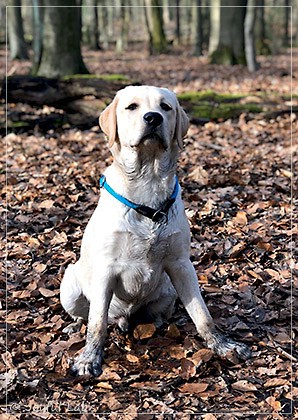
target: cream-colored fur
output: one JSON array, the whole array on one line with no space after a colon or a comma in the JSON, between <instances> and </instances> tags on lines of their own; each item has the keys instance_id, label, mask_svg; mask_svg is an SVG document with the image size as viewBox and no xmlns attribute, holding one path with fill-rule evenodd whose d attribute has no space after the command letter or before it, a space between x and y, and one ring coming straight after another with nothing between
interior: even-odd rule
<instances>
[{"instance_id":1,"label":"cream-colored fur","mask_svg":"<svg viewBox=\"0 0 298 420\"><path fill-rule=\"evenodd\" d=\"M122 329L126 329L130 317L143 306L158 324L171 315L177 294L185 306L199 333L209 346L222 356L231 349L244 357L248 355L246 347L226 338L216 330L207 308L201 296L195 271L189 259L190 231L179 189L178 197L169 211L166 223L154 222L118 201L102 188L99 203L88 224L83 237L80 260L67 268L61 286L61 301L64 308L80 325L82 318L88 321L86 346L73 365L72 372L77 375L88 374L99 375L101 371L102 351L108 322L117 322ZM188 128L188 118L180 106L174 93L167 89L148 86L130 86L118 92L114 100L101 114L100 125L107 137L109 146L115 161L105 172L106 180L115 191L131 201L157 209L171 196L175 183L177 157ZM146 120L147 113L153 113L161 122L154 128ZM67 331L73 331L77 325L71 324Z\"/></svg>"}]
</instances>

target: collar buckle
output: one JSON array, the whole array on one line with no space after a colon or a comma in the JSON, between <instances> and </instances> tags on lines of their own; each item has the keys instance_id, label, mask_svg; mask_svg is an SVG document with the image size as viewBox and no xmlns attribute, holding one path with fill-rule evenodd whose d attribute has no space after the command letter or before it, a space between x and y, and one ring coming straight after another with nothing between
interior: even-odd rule
<instances>
[{"instance_id":1,"label":"collar buckle","mask_svg":"<svg viewBox=\"0 0 298 420\"><path fill-rule=\"evenodd\" d=\"M151 218L153 222L166 223L168 222L168 214L163 211L160 209L156 211Z\"/></svg>"}]
</instances>

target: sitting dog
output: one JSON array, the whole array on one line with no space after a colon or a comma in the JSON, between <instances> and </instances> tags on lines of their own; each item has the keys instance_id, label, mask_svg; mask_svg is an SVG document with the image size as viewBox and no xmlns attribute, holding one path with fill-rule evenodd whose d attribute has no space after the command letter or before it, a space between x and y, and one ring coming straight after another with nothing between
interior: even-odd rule
<instances>
[{"instance_id":1,"label":"sitting dog","mask_svg":"<svg viewBox=\"0 0 298 420\"><path fill-rule=\"evenodd\" d=\"M80 260L68 266L61 284L61 304L75 321L65 331L70 332L80 327L83 319L88 321L86 344L82 352L76 359L71 369L73 375L100 375L104 345L108 323L118 323L122 330L127 330L129 318L142 307L158 325L171 316L177 296L182 302L207 346L223 357L232 350L242 359L249 357L249 349L243 344L238 344L218 331L201 296L195 269L190 261L190 229L181 198L181 192L176 173L177 158L189 125L188 118L178 102L175 94L167 89L148 86L129 86L119 91L112 102L100 115L100 125L108 140L108 145L114 158L113 164L106 170L100 181L101 195L98 205L87 226L82 240Z\"/></svg>"}]
</instances>

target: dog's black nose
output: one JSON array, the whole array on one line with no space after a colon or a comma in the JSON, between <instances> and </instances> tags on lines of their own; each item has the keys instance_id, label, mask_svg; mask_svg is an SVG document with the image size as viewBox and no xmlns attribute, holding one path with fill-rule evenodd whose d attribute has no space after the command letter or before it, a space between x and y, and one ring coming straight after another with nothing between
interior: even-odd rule
<instances>
[{"instance_id":1,"label":"dog's black nose","mask_svg":"<svg viewBox=\"0 0 298 420\"><path fill-rule=\"evenodd\" d=\"M160 114L156 112L147 112L143 117L147 125L148 125L154 128L158 127L163 121L163 116Z\"/></svg>"}]
</instances>

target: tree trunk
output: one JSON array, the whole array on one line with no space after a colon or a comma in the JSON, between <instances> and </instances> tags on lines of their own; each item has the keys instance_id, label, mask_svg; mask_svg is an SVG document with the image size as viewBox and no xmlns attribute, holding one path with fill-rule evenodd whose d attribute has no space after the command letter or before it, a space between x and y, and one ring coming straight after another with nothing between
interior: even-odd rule
<instances>
[{"instance_id":1,"label":"tree trunk","mask_svg":"<svg viewBox=\"0 0 298 420\"><path fill-rule=\"evenodd\" d=\"M89 73L82 59L80 45L81 31L80 22L81 8L76 6L76 0L51 0L51 6L45 6L43 46L41 61L37 74L41 76L52 77L58 77L68 75ZM62 2L63 7L59 7Z\"/></svg>"},{"instance_id":2,"label":"tree trunk","mask_svg":"<svg viewBox=\"0 0 298 420\"><path fill-rule=\"evenodd\" d=\"M256 0L248 0L247 11L246 10L245 22L244 27L245 25L245 50L247 66L250 72L255 72L259 67L256 58L255 46L254 31L255 22L256 14Z\"/></svg>"},{"instance_id":3,"label":"tree trunk","mask_svg":"<svg viewBox=\"0 0 298 420\"><path fill-rule=\"evenodd\" d=\"M163 0L163 20L164 18L165 25L169 25L171 20L169 4L169 0Z\"/></svg>"},{"instance_id":4,"label":"tree trunk","mask_svg":"<svg viewBox=\"0 0 298 420\"><path fill-rule=\"evenodd\" d=\"M99 31L98 12L97 8L98 0L86 0L86 22L85 27L86 25L85 33L86 31L86 39L87 43L92 50L96 50L100 49L99 42Z\"/></svg>"},{"instance_id":5,"label":"tree trunk","mask_svg":"<svg viewBox=\"0 0 298 420\"><path fill-rule=\"evenodd\" d=\"M130 6L129 2L124 0L120 0L119 9L120 30L120 34L118 34L116 44L116 51L118 52L122 52L127 48L128 44L129 21L129 6Z\"/></svg>"},{"instance_id":6,"label":"tree trunk","mask_svg":"<svg viewBox=\"0 0 298 420\"><path fill-rule=\"evenodd\" d=\"M152 24L151 35L151 40L152 44L149 50L154 54L159 54L163 53L167 51L167 42L164 30L163 17L162 8L160 0L150 0L150 12Z\"/></svg>"},{"instance_id":7,"label":"tree trunk","mask_svg":"<svg viewBox=\"0 0 298 420\"><path fill-rule=\"evenodd\" d=\"M33 67L32 72L35 74L40 64L42 51L43 26L44 20L44 8L39 6L43 6L43 0L32 0L32 4L33 32L33 53L34 51L33 60Z\"/></svg>"},{"instance_id":8,"label":"tree trunk","mask_svg":"<svg viewBox=\"0 0 298 420\"><path fill-rule=\"evenodd\" d=\"M289 25L290 11L289 0L285 0L284 3L285 3L284 18L284 28L283 45L284 47L288 47L289 45L289 38L290 40L289 33Z\"/></svg>"},{"instance_id":9,"label":"tree trunk","mask_svg":"<svg viewBox=\"0 0 298 420\"><path fill-rule=\"evenodd\" d=\"M219 44L220 36L220 28L221 24L220 20L221 10L221 1L219 0L213 0L213 6L211 7L210 14L210 21L211 27L209 41L209 54L210 58L211 56L217 49Z\"/></svg>"},{"instance_id":10,"label":"tree trunk","mask_svg":"<svg viewBox=\"0 0 298 420\"><path fill-rule=\"evenodd\" d=\"M203 41L202 20L202 15L201 0L196 0L194 7L194 50L193 54L196 56L201 56L202 54L203 47L202 46Z\"/></svg>"},{"instance_id":11,"label":"tree trunk","mask_svg":"<svg viewBox=\"0 0 298 420\"><path fill-rule=\"evenodd\" d=\"M264 8L264 0L258 0L256 1L257 5L256 20L255 29L255 37L256 53L265 55L270 54L270 49L268 44L266 40L266 28Z\"/></svg>"},{"instance_id":12,"label":"tree trunk","mask_svg":"<svg viewBox=\"0 0 298 420\"><path fill-rule=\"evenodd\" d=\"M24 37L23 23L22 19L21 10L21 0L8 0L7 5L8 31L9 39L10 55L11 59L29 59L28 55L27 48Z\"/></svg>"},{"instance_id":13,"label":"tree trunk","mask_svg":"<svg viewBox=\"0 0 298 420\"><path fill-rule=\"evenodd\" d=\"M109 36L107 28L108 26L108 19L107 8L105 4L104 0L98 0L99 6L99 27L103 29L101 32L101 44L104 50L109 48Z\"/></svg>"},{"instance_id":14,"label":"tree trunk","mask_svg":"<svg viewBox=\"0 0 298 420\"><path fill-rule=\"evenodd\" d=\"M176 42L179 46L181 42L180 20L180 0L176 0L175 11L175 17L176 23L175 32Z\"/></svg>"},{"instance_id":15,"label":"tree trunk","mask_svg":"<svg viewBox=\"0 0 298 420\"><path fill-rule=\"evenodd\" d=\"M214 5L211 9L211 29L209 49L209 55L212 63L219 64L227 64L231 65L236 64L246 64L245 56L244 37L244 23L246 8L246 4L247 0L238 0L237 7L235 7L235 0L214 0Z\"/></svg>"},{"instance_id":16,"label":"tree trunk","mask_svg":"<svg viewBox=\"0 0 298 420\"><path fill-rule=\"evenodd\" d=\"M143 0L143 8L144 12L145 24L147 29L148 37L148 50L150 55L154 54L153 53L153 47L152 34L149 19L148 8L146 2L146 0Z\"/></svg>"},{"instance_id":17,"label":"tree trunk","mask_svg":"<svg viewBox=\"0 0 298 420\"><path fill-rule=\"evenodd\" d=\"M192 42L194 38L194 32L193 28L194 24L194 11L193 0L191 0L191 2L190 7L187 7L185 11L184 10L185 16L180 20L182 21L185 28L183 32L184 36L183 38L183 42L187 45L191 45Z\"/></svg>"}]
</instances>

